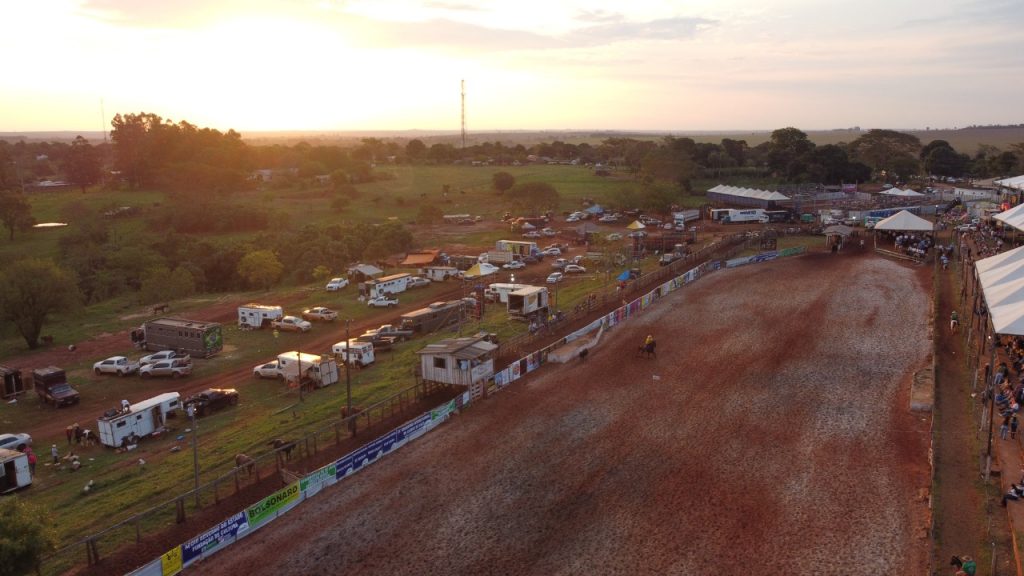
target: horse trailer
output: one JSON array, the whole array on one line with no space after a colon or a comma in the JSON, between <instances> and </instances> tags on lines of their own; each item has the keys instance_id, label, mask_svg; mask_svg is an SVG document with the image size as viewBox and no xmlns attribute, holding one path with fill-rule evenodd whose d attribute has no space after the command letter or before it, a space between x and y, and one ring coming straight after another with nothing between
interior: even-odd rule
<instances>
[{"instance_id":1,"label":"horse trailer","mask_svg":"<svg viewBox=\"0 0 1024 576\"><path fill-rule=\"evenodd\" d=\"M423 277L435 282L442 282L457 275L459 271L457 268L450 266L425 266L419 270L419 274Z\"/></svg>"},{"instance_id":2,"label":"horse trailer","mask_svg":"<svg viewBox=\"0 0 1024 576\"><path fill-rule=\"evenodd\" d=\"M311 383L318 387L324 387L339 382L338 362L328 356L323 356L312 354L307 354L296 351L292 351L277 355L280 373L291 383L299 385Z\"/></svg>"},{"instance_id":3,"label":"horse trailer","mask_svg":"<svg viewBox=\"0 0 1024 576\"><path fill-rule=\"evenodd\" d=\"M108 410L97 422L100 441L103 445L116 448L135 444L138 439L160 433L165 429L167 418L174 416L181 407L180 395L177 391L161 394L138 403L130 405L127 410L117 409Z\"/></svg>"},{"instance_id":4,"label":"horse trailer","mask_svg":"<svg viewBox=\"0 0 1024 576\"><path fill-rule=\"evenodd\" d=\"M396 294L403 292L408 288L408 282L412 275L408 273L401 273L374 279L360 283L360 294L370 299Z\"/></svg>"},{"instance_id":5,"label":"horse trailer","mask_svg":"<svg viewBox=\"0 0 1024 576\"><path fill-rule=\"evenodd\" d=\"M549 302L549 294L546 287L535 287L531 286L511 292L508 296L507 310L510 318L524 320L538 316L543 317L547 315Z\"/></svg>"},{"instance_id":6,"label":"horse trailer","mask_svg":"<svg viewBox=\"0 0 1024 576\"><path fill-rule=\"evenodd\" d=\"M223 346L222 326L218 323L175 318L161 318L145 322L141 328L132 331L131 338L137 349L151 351L171 350L184 352L194 357L209 358L222 350Z\"/></svg>"},{"instance_id":7,"label":"horse trailer","mask_svg":"<svg viewBox=\"0 0 1024 576\"><path fill-rule=\"evenodd\" d=\"M6 449L0 449L0 494L11 492L15 490L29 486L32 482L32 476L27 454L18 451Z\"/></svg>"},{"instance_id":8,"label":"horse trailer","mask_svg":"<svg viewBox=\"0 0 1024 576\"><path fill-rule=\"evenodd\" d=\"M456 324L463 320L466 312L466 298L447 302L435 302L424 308L405 314L401 316L401 328L405 330L412 330L419 333L430 333L444 327Z\"/></svg>"},{"instance_id":9,"label":"horse trailer","mask_svg":"<svg viewBox=\"0 0 1024 576\"><path fill-rule=\"evenodd\" d=\"M246 328L258 328L269 327L272 322L282 319L284 315L282 306L271 306L251 303L238 307L238 321L239 327Z\"/></svg>"},{"instance_id":10,"label":"horse trailer","mask_svg":"<svg viewBox=\"0 0 1024 576\"><path fill-rule=\"evenodd\" d=\"M353 339L339 342L332 346L332 352L344 362L351 366L364 367L371 365L375 362L374 346L372 342L365 342Z\"/></svg>"}]
</instances>

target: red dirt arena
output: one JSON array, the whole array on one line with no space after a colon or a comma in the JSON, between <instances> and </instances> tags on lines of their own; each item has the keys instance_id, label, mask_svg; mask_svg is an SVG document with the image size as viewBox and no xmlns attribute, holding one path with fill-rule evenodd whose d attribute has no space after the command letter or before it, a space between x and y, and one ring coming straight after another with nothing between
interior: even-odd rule
<instances>
[{"instance_id":1,"label":"red dirt arena","mask_svg":"<svg viewBox=\"0 0 1024 576\"><path fill-rule=\"evenodd\" d=\"M909 411L909 389L914 372L931 365L929 319L930 270L859 253L811 255L717 272L669 295L649 310L608 332L586 360L548 366L468 409L443 427L304 503L290 513L197 566L196 573L221 575L394 574L868 574L924 574L927 569L928 416ZM658 339L656 359L635 358L636 347L649 332Z\"/></svg>"}]
</instances>

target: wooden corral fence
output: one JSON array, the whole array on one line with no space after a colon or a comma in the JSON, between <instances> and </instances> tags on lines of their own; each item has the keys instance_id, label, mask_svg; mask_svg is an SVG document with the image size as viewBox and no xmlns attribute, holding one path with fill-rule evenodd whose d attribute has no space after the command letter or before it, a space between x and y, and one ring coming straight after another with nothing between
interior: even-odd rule
<instances>
[{"instance_id":1,"label":"wooden corral fence","mask_svg":"<svg viewBox=\"0 0 1024 576\"><path fill-rule=\"evenodd\" d=\"M443 384L419 381L415 384L371 406L350 415L340 414L339 418L320 423L319 427L304 433L296 439L283 442L276 448L266 449L274 441L265 439L252 447L251 460L234 467L195 489L181 493L113 525L59 549L43 561L41 571L46 574L59 574L78 563L74 556L75 551L85 548L87 564L94 565L101 560L100 548L112 552L130 542L140 543L145 535L156 533L187 521L188 510L197 513L275 476L281 482L268 485L267 494L287 484L284 479L301 475L302 471L285 467L292 461L300 461L331 447L335 447L364 432L368 441L383 431L373 429L385 423L398 424L401 417L417 415L423 411L422 400L445 392L453 393L454 387Z\"/></svg>"}]
</instances>

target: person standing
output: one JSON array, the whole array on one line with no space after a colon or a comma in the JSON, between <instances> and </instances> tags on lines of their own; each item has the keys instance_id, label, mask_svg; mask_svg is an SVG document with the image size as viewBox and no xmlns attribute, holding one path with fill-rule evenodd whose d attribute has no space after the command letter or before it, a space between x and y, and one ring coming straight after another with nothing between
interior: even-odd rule
<instances>
[{"instance_id":1,"label":"person standing","mask_svg":"<svg viewBox=\"0 0 1024 576\"><path fill-rule=\"evenodd\" d=\"M30 472L30 476L34 478L35 474L35 470L37 461L37 457L31 447L27 447L26 450Z\"/></svg>"},{"instance_id":2,"label":"person standing","mask_svg":"<svg viewBox=\"0 0 1024 576\"><path fill-rule=\"evenodd\" d=\"M72 442L73 438L73 428L70 424L66 428L66 434L68 445L70 446Z\"/></svg>"},{"instance_id":3,"label":"person standing","mask_svg":"<svg viewBox=\"0 0 1024 576\"><path fill-rule=\"evenodd\" d=\"M60 460L59 455L59 451L55 443L51 447L51 452L53 464L59 464Z\"/></svg>"},{"instance_id":4,"label":"person standing","mask_svg":"<svg viewBox=\"0 0 1024 576\"><path fill-rule=\"evenodd\" d=\"M1006 439L1009 431L1010 423L1010 415L1004 416L1004 417L1004 418L1002 423L1000 427L1000 438L1004 440Z\"/></svg>"}]
</instances>

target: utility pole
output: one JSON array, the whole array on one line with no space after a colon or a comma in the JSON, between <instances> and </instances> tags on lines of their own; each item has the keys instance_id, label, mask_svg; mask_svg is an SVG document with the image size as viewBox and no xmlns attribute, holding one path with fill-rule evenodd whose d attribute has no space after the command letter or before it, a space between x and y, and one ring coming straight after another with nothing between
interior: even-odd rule
<instances>
[{"instance_id":1,"label":"utility pole","mask_svg":"<svg viewBox=\"0 0 1024 576\"><path fill-rule=\"evenodd\" d=\"M346 387L346 417L350 417L352 408L351 395L350 368L351 349L350 348L350 319L346 319L345 323L346 329L345 335L346 341L346 346L345 348L346 354L344 359L345 363Z\"/></svg>"},{"instance_id":2,"label":"utility pole","mask_svg":"<svg viewBox=\"0 0 1024 576\"><path fill-rule=\"evenodd\" d=\"M195 504L196 508L200 508L199 481L199 471L198 458L197 443L198 427L196 419L196 413L195 406L190 404L187 410L187 414L191 420L192 428L192 441L194 472L194 484Z\"/></svg>"}]
</instances>

